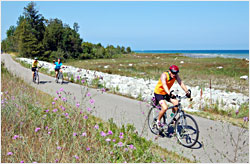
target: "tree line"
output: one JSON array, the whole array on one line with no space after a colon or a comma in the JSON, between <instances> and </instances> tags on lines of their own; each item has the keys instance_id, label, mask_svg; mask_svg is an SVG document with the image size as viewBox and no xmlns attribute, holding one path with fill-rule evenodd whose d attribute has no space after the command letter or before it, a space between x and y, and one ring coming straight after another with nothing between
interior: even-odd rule
<instances>
[{"instance_id":1,"label":"tree line","mask_svg":"<svg viewBox=\"0 0 250 164\"><path fill-rule=\"evenodd\" d=\"M114 47L113 45L109 45L105 47L101 45L101 43L96 44L85 42L80 38L80 34L78 33L79 27L78 23L74 23L72 28L58 19L50 19L48 20L43 17L35 7L36 4L34 2L30 2L24 9L23 14L18 17L17 26L10 26L6 33L8 38L2 40L1 44L1 48L2 52L16 52L22 57L32 58L37 57L41 60L49 61L56 58L69 59L88 59L107 58L111 58L116 57L123 54L131 53L131 48L129 47L125 48L124 46L120 47L121 46Z\"/></svg>"}]
</instances>

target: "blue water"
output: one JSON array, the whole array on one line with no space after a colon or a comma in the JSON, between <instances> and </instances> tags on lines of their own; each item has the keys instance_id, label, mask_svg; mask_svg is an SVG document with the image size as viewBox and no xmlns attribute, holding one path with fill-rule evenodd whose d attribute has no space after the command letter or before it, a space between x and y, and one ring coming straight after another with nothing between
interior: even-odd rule
<instances>
[{"instance_id":1,"label":"blue water","mask_svg":"<svg viewBox=\"0 0 250 164\"><path fill-rule=\"evenodd\" d=\"M249 50L136 50L133 52L142 53L179 53L185 56L196 58L212 58L216 57L231 58L238 58L243 59L241 58L247 59L245 58L249 59Z\"/></svg>"}]
</instances>

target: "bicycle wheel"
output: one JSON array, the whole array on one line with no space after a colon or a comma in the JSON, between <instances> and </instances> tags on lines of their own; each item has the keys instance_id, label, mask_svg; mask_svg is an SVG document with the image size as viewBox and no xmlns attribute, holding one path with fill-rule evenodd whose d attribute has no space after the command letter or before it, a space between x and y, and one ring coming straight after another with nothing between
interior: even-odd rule
<instances>
[{"instance_id":1,"label":"bicycle wheel","mask_svg":"<svg viewBox=\"0 0 250 164\"><path fill-rule=\"evenodd\" d=\"M152 107L149 112L148 115L148 123L149 129L150 129L152 133L157 135L159 131L157 128L157 120L159 113L160 110L156 108Z\"/></svg>"},{"instance_id":2,"label":"bicycle wheel","mask_svg":"<svg viewBox=\"0 0 250 164\"><path fill-rule=\"evenodd\" d=\"M61 72L61 84L63 84L63 74Z\"/></svg>"},{"instance_id":3,"label":"bicycle wheel","mask_svg":"<svg viewBox=\"0 0 250 164\"><path fill-rule=\"evenodd\" d=\"M176 136L180 144L186 147L190 148L194 145L195 145L198 140L199 136L199 131L198 126L195 120L192 116L185 114L185 115L178 118L176 122L175 127Z\"/></svg>"},{"instance_id":4,"label":"bicycle wheel","mask_svg":"<svg viewBox=\"0 0 250 164\"><path fill-rule=\"evenodd\" d=\"M39 83L39 75L37 74L35 78L35 81L38 85Z\"/></svg>"}]
</instances>

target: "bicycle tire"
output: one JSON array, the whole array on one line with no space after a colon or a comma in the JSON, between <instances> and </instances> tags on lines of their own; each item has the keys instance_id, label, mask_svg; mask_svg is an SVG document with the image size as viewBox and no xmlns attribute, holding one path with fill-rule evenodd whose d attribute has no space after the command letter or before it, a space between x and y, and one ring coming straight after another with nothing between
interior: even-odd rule
<instances>
[{"instance_id":1,"label":"bicycle tire","mask_svg":"<svg viewBox=\"0 0 250 164\"><path fill-rule=\"evenodd\" d=\"M63 84L63 74L61 72L61 84Z\"/></svg>"},{"instance_id":2,"label":"bicycle tire","mask_svg":"<svg viewBox=\"0 0 250 164\"><path fill-rule=\"evenodd\" d=\"M153 134L158 135L159 131L157 128L157 124L156 126L158 116L160 111L160 110L154 107L152 107L149 112L147 118L148 122L148 126L150 130Z\"/></svg>"},{"instance_id":3,"label":"bicycle tire","mask_svg":"<svg viewBox=\"0 0 250 164\"><path fill-rule=\"evenodd\" d=\"M36 78L36 82L38 85L40 81L39 80L39 75L37 73Z\"/></svg>"},{"instance_id":4,"label":"bicycle tire","mask_svg":"<svg viewBox=\"0 0 250 164\"><path fill-rule=\"evenodd\" d=\"M190 115L186 114L184 114L184 116L179 117L176 122L175 127L176 136L179 143L184 146L190 148L196 144L198 140L199 136L199 130L198 125L194 118ZM189 134L183 134L183 132L188 132L190 131L189 130L194 132ZM193 134L195 135L194 138L191 138ZM185 124L184 122L185 120ZM182 140L183 139L185 140Z\"/></svg>"}]
</instances>

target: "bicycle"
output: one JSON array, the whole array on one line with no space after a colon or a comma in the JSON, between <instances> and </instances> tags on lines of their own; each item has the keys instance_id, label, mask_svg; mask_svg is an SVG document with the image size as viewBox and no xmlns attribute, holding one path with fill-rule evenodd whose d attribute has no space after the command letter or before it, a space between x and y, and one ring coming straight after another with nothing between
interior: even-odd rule
<instances>
[{"instance_id":1,"label":"bicycle","mask_svg":"<svg viewBox=\"0 0 250 164\"><path fill-rule=\"evenodd\" d=\"M182 96L176 95L177 100L179 101L178 105L174 106L168 107L168 109L171 109L175 107L178 107L178 109L174 115L168 120L167 116L167 112L165 112L161 120L162 129L157 129L157 124L158 114L161 109L159 105L155 103L155 101L154 97L152 98L151 105L152 105L150 110L148 114L148 125L152 133L156 134L157 135L161 132L169 133L167 131L170 126L172 126L172 124L175 118L176 118L178 114L179 116L176 120L174 126L174 131L176 135L178 142L182 145L186 147L190 148L195 145L198 140L199 136L199 129L197 124L195 120L192 116L185 113L182 109L181 100L184 99L189 98L186 96ZM173 92L172 90L171 93Z\"/></svg>"},{"instance_id":2,"label":"bicycle","mask_svg":"<svg viewBox=\"0 0 250 164\"><path fill-rule=\"evenodd\" d=\"M56 79L56 83L60 83L63 84L63 80L64 80L63 73L59 70L58 74ZM64 69L65 67L62 67L61 69ZM61 82L59 82L61 78ZM66 67L67 68L67 67Z\"/></svg>"},{"instance_id":3,"label":"bicycle","mask_svg":"<svg viewBox=\"0 0 250 164\"><path fill-rule=\"evenodd\" d=\"M40 80L39 82L39 77L38 70L43 67L43 65L41 66L36 68L35 72L34 70L34 75L33 82L39 84Z\"/></svg>"}]
</instances>

